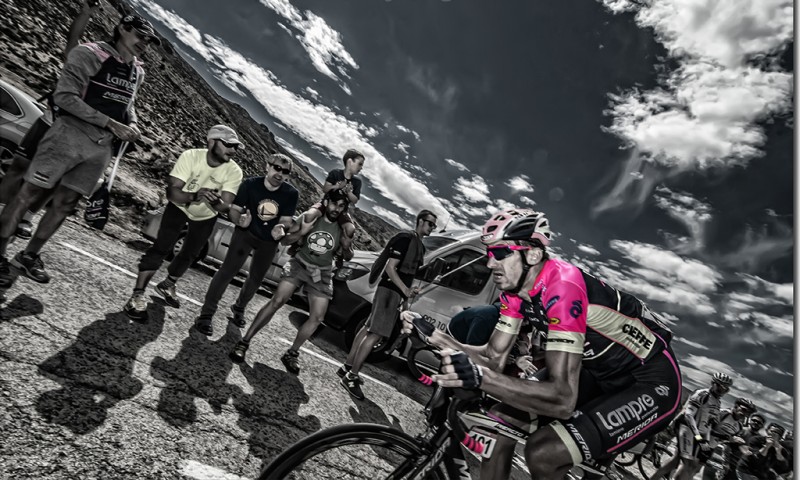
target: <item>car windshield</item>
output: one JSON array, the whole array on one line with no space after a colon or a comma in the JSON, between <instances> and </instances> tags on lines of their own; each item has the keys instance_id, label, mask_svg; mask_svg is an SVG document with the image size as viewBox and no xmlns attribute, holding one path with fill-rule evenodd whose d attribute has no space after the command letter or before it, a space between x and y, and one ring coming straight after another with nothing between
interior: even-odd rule
<instances>
[{"instance_id":1,"label":"car windshield","mask_svg":"<svg viewBox=\"0 0 800 480\"><path fill-rule=\"evenodd\" d=\"M431 252L443 247L449 244L457 242L455 239L449 237L435 236L428 236L421 239L425 247L427 252Z\"/></svg>"}]
</instances>

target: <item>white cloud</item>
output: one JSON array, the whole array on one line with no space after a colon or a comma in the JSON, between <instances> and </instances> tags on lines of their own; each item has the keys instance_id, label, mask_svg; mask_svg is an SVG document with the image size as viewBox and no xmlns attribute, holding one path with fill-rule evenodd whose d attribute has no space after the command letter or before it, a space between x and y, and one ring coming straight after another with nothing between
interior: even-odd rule
<instances>
[{"instance_id":1,"label":"white cloud","mask_svg":"<svg viewBox=\"0 0 800 480\"><path fill-rule=\"evenodd\" d=\"M397 214L379 206L374 206L373 209L374 213L383 219L393 224L399 228L404 229L410 228L410 224Z\"/></svg>"},{"instance_id":2,"label":"white cloud","mask_svg":"<svg viewBox=\"0 0 800 480\"><path fill-rule=\"evenodd\" d=\"M611 12L637 11L636 20L641 27L652 29L677 67L662 78L659 87L648 91L631 90L611 96L612 104L608 113L614 118L609 131L618 136L645 162L662 167L659 176L663 178L683 171L746 165L751 160L761 155L766 137L760 122L791 110L792 74L781 71L770 61L753 62L754 57L775 54L793 39L793 10L791 0L700 0L664 0L644 2L625 0L601 0ZM640 164L629 162L615 191L599 203L599 211L634 201L640 202L655 183L637 184L630 174L639 172L644 180L649 176ZM629 197L627 201L618 199L621 195Z\"/></svg>"},{"instance_id":3,"label":"white cloud","mask_svg":"<svg viewBox=\"0 0 800 480\"><path fill-rule=\"evenodd\" d=\"M710 205L706 204L686 193L674 192L664 186L656 188L655 200L657 206L667 212L671 217L685 226L690 236L687 241L679 245L674 245L673 248L680 253L690 253L700 251L705 245L705 234L708 223L712 220L711 209Z\"/></svg>"},{"instance_id":4,"label":"white cloud","mask_svg":"<svg viewBox=\"0 0 800 480\"><path fill-rule=\"evenodd\" d=\"M471 179L463 177L459 177L454 184L454 188L457 192L454 196L454 200L462 200L471 203L491 203L491 200L488 195L489 193L489 188L485 181L481 176L473 175Z\"/></svg>"},{"instance_id":5,"label":"white cloud","mask_svg":"<svg viewBox=\"0 0 800 480\"><path fill-rule=\"evenodd\" d=\"M512 188L516 192L533 192L534 190L533 186L530 184L528 175L519 175L512 178L507 181L506 185Z\"/></svg>"},{"instance_id":6,"label":"white cloud","mask_svg":"<svg viewBox=\"0 0 800 480\"><path fill-rule=\"evenodd\" d=\"M409 153L408 149L410 148L410 145L406 144L403 142L399 142L395 147L395 149L400 151L406 155L406 157Z\"/></svg>"},{"instance_id":7,"label":"white cloud","mask_svg":"<svg viewBox=\"0 0 800 480\"><path fill-rule=\"evenodd\" d=\"M699 343L690 341L684 338L675 336L672 341L675 341L680 342L697 349L704 350L708 350L710 349L706 346Z\"/></svg>"},{"instance_id":8,"label":"white cloud","mask_svg":"<svg viewBox=\"0 0 800 480\"><path fill-rule=\"evenodd\" d=\"M458 169L458 170L466 172L469 171L468 167L452 159L445 158L445 162L448 164Z\"/></svg>"},{"instance_id":9,"label":"white cloud","mask_svg":"<svg viewBox=\"0 0 800 480\"><path fill-rule=\"evenodd\" d=\"M536 204L536 202L531 198L523 195L519 197L521 202L530 206L535 206Z\"/></svg>"},{"instance_id":10,"label":"white cloud","mask_svg":"<svg viewBox=\"0 0 800 480\"><path fill-rule=\"evenodd\" d=\"M261 4L271 9L288 21L290 26L297 31L296 37L308 54L315 68L321 73L335 81L344 91L350 94L350 89L340 77L350 78L346 67L355 69L359 68L356 62L342 44L341 35L320 17L309 11L302 12L286 0L260 0ZM281 25L285 30L290 31L286 26ZM332 69L337 69L338 76Z\"/></svg>"},{"instance_id":11,"label":"white cloud","mask_svg":"<svg viewBox=\"0 0 800 480\"><path fill-rule=\"evenodd\" d=\"M701 292L715 292L722 278L720 274L711 267L697 260L683 258L673 252L648 244L619 240L611 240L610 246L619 251L628 258L646 269L657 273L664 282L670 282L674 281L684 283Z\"/></svg>"},{"instance_id":12,"label":"white cloud","mask_svg":"<svg viewBox=\"0 0 800 480\"><path fill-rule=\"evenodd\" d=\"M319 92L314 89L310 87L306 87L304 91L308 92L312 99L319 102L320 96Z\"/></svg>"},{"instance_id":13,"label":"white cloud","mask_svg":"<svg viewBox=\"0 0 800 480\"><path fill-rule=\"evenodd\" d=\"M580 244L577 248L581 251L588 254L598 256L596 255L600 255L600 252L596 249L590 245Z\"/></svg>"},{"instance_id":14,"label":"white cloud","mask_svg":"<svg viewBox=\"0 0 800 480\"><path fill-rule=\"evenodd\" d=\"M260 67L230 48L218 38L203 34L180 17L149 0L135 0L136 4L177 34L179 39L203 58L213 73L218 76L225 72L227 76L249 92L278 122L278 127L288 129L306 141L314 148L325 154L337 156L349 148L356 148L363 152L368 159L361 174L368 179L373 187L402 211L415 212L425 208L430 209L441 215L446 211L441 200L431 194L425 185L415 179L397 165L392 163L368 141L369 128L332 111L328 106L313 103L281 86L271 72ZM284 5L283 1L274 3L278 6ZM459 222L454 220L454 228Z\"/></svg>"}]
</instances>

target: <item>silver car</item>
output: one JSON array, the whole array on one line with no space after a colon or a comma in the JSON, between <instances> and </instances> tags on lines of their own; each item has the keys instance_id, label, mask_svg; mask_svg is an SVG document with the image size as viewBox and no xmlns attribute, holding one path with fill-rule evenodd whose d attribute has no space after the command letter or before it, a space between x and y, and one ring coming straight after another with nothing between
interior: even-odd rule
<instances>
[{"instance_id":1,"label":"silver car","mask_svg":"<svg viewBox=\"0 0 800 480\"><path fill-rule=\"evenodd\" d=\"M13 152L17 146L36 120L44 114L46 108L31 97L4 80L0 80L0 160L5 162L11 159Z\"/></svg>"}]
</instances>

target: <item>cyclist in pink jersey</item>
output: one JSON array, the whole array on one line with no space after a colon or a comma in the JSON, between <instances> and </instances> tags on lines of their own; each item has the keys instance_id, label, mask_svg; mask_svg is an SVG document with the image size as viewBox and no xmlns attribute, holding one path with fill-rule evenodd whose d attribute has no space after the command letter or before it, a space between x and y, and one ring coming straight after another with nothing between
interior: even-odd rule
<instances>
[{"instance_id":1,"label":"cyclist in pink jersey","mask_svg":"<svg viewBox=\"0 0 800 480\"><path fill-rule=\"evenodd\" d=\"M487 246L488 266L493 272L493 280L500 290L501 316L488 343L479 347L463 345L434 328L412 312L402 313L405 331L415 330L423 339L442 349L442 371L433 378L444 387L479 388L502 401L508 407L500 412L505 419L521 426L535 419L538 427L528 438L525 451L528 466L534 478L562 478L573 465L589 462L604 462L665 428L678 411L681 397L681 380L679 368L669 344L671 333L648 307L634 296L615 289L567 262L549 257L547 250L552 238L549 222L542 213L515 209L496 214L483 227L482 241ZM544 364L548 374L546 379L535 382L503 375L500 370L519 331L524 317L520 311L523 301L539 304L547 317L548 329L544 351ZM481 479L505 479L510 473L514 442L498 439L492 457L481 465Z\"/></svg>"}]
</instances>

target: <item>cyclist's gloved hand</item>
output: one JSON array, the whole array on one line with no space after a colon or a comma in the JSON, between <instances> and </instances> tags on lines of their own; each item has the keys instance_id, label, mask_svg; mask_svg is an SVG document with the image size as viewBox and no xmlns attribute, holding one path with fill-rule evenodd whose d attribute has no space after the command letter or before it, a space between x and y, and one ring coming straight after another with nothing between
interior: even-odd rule
<instances>
[{"instance_id":1,"label":"cyclist's gloved hand","mask_svg":"<svg viewBox=\"0 0 800 480\"><path fill-rule=\"evenodd\" d=\"M432 324L424 320L421 314L408 310L401 312L400 317L403 323L401 329L401 333L405 334L409 334L416 332L417 336L422 339L425 343L430 345L429 338L433 335L435 328Z\"/></svg>"},{"instance_id":2,"label":"cyclist's gloved hand","mask_svg":"<svg viewBox=\"0 0 800 480\"><path fill-rule=\"evenodd\" d=\"M473 362L466 353L459 351L449 354L450 363L458 377L463 383L462 388L469 389L475 389L480 387L483 376L482 367Z\"/></svg>"},{"instance_id":3,"label":"cyclist's gloved hand","mask_svg":"<svg viewBox=\"0 0 800 480\"><path fill-rule=\"evenodd\" d=\"M425 343L430 345L430 338L436 330L432 323L425 321L421 316L413 317L412 323L417 334Z\"/></svg>"}]
</instances>

